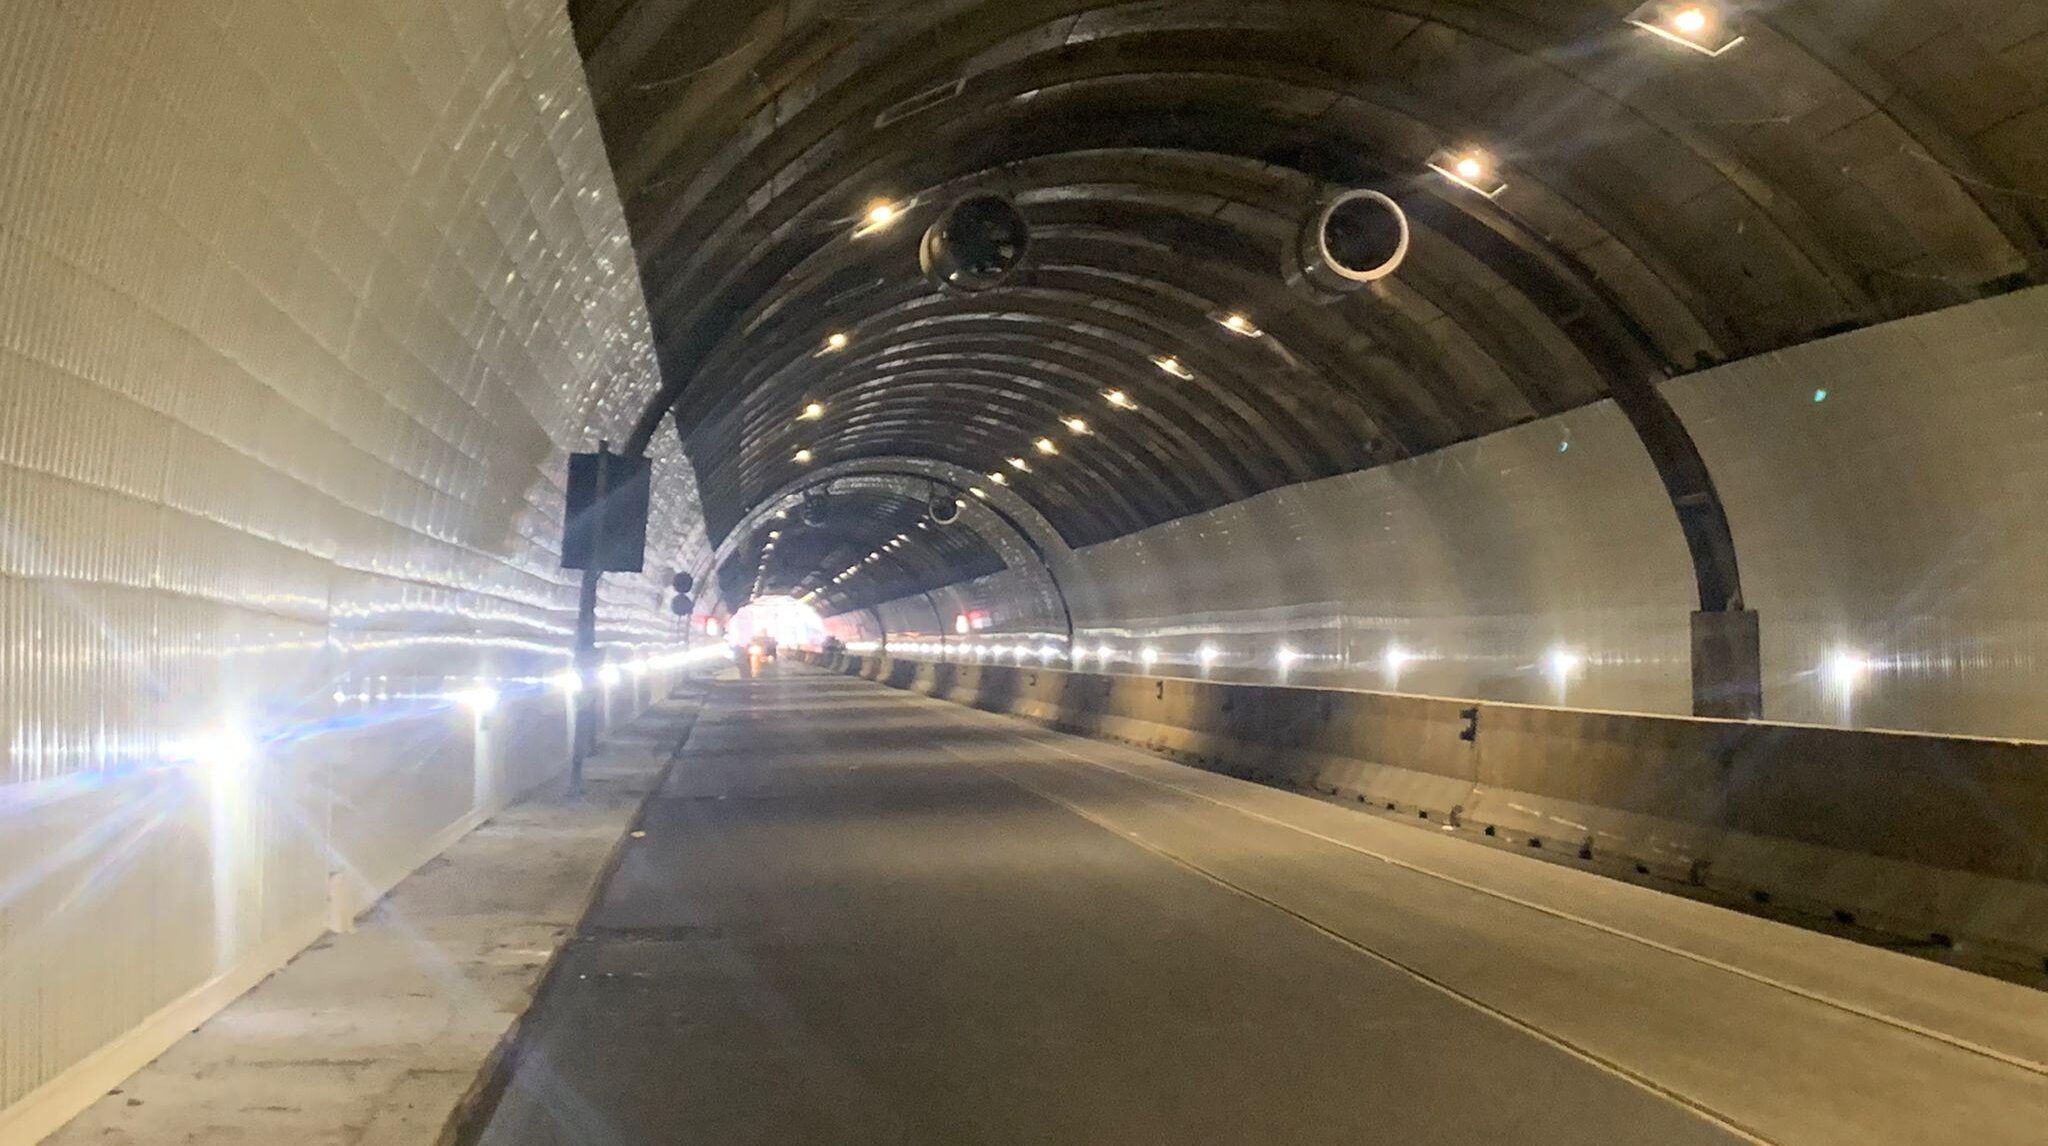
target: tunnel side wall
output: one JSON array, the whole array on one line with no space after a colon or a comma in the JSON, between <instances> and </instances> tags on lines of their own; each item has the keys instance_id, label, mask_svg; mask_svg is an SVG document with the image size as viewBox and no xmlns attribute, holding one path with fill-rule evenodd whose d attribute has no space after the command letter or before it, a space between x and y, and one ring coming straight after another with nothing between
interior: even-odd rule
<instances>
[{"instance_id":1,"label":"tunnel side wall","mask_svg":"<svg viewBox=\"0 0 2048 1146\"><path fill-rule=\"evenodd\" d=\"M1648 876L1736 901L1759 902L1820 919L1841 918L1909 941L1966 944L2006 964L2039 967L2048 950L2048 746L1975 739L1586 711L1346 690L1261 685L855 655L813 660L851 675L1153 751L1202 768L1443 825L1633 878Z\"/></svg>"},{"instance_id":2,"label":"tunnel side wall","mask_svg":"<svg viewBox=\"0 0 2048 1146\"><path fill-rule=\"evenodd\" d=\"M0 4L0 497L0 1142L33 1139L501 806L563 768L569 724L563 697L532 682L565 666L577 593L556 559L565 451L608 429L620 439L658 381L636 268L566 18L558 2L447 0L408 4L147 2ZM693 484L672 439L658 456L652 552L675 561L704 546ZM608 642L664 645L677 635L651 567L646 578L614 577L601 617ZM178 747L229 723L268 743L247 769L201 766ZM445 698L481 677L505 689L505 707L482 724ZM623 719L663 685L653 676L620 687L609 704Z\"/></svg>"},{"instance_id":3,"label":"tunnel side wall","mask_svg":"<svg viewBox=\"0 0 2048 1146\"><path fill-rule=\"evenodd\" d=\"M1135 668L1142 648L1158 651L1157 671L1202 676L1199 650L1212 647L1211 679L1279 680L1278 651L1295 652L1288 682L1655 713L1691 713L1689 612L1697 607L1692 571L1673 511L1639 442L1612 403L1601 403L1405 462L1284 489L1053 558L1083 650L1110 649L1112 667ZM2048 517L2037 510L2048 501L2048 288L2037 288L1847 334L1690 375L1665 386L1715 476L1734 530L1748 606L1761 616L1766 716L1772 720L2048 740ZM1058 631L1058 622L994 577L933 594L973 605L995 620L983 645ZM920 599L891 637L919 638Z\"/></svg>"}]
</instances>

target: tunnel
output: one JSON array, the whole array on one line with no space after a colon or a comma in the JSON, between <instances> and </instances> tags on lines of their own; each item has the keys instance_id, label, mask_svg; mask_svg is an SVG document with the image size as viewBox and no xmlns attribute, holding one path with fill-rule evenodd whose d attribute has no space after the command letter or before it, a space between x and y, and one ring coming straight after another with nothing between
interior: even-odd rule
<instances>
[{"instance_id":1,"label":"tunnel","mask_svg":"<svg viewBox=\"0 0 2048 1146\"><path fill-rule=\"evenodd\" d=\"M250 1142L526 1146L692 1143L2039 1143L2048 1139L2048 223L2048 2L2028 0L12 0L0 34L0 1146Z\"/></svg>"}]
</instances>

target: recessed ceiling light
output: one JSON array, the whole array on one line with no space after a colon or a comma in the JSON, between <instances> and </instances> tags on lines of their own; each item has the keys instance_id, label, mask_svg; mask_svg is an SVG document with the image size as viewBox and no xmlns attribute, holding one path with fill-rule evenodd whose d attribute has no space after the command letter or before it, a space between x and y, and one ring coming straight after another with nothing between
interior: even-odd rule
<instances>
[{"instance_id":1,"label":"recessed ceiling light","mask_svg":"<svg viewBox=\"0 0 2048 1146\"><path fill-rule=\"evenodd\" d=\"M1427 163L1430 168L1451 182L1490 199L1499 196L1506 188L1506 183L1500 178L1494 156L1482 149L1469 147L1457 150L1443 150L1434 154Z\"/></svg>"},{"instance_id":2,"label":"recessed ceiling light","mask_svg":"<svg viewBox=\"0 0 2048 1146\"><path fill-rule=\"evenodd\" d=\"M812 401L804 406L800 415L801 420L817 420L822 418L827 410L823 403Z\"/></svg>"},{"instance_id":3,"label":"recessed ceiling light","mask_svg":"<svg viewBox=\"0 0 2048 1146\"><path fill-rule=\"evenodd\" d=\"M1042 454L1049 456L1057 455L1059 451L1057 444L1049 438L1042 437L1035 440L1033 444L1034 448Z\"/></svg>"},{"instance_id":4,"label":"recessed ceiling light","mask_svg":"<svg viewBox=\"0 0 2048 1146\"><path fill-rule=\"evenodd\" d=\"M1177 378L1184 380L1191 380L1194 376L1193 372L1187 367L1175 356L1156 356L1152 360L1159 369Z\"/></svg>"},{"instance_id":5,"label":"recessed ceiling light","mask_svg":"<svg viewBox=\"0 0 2048 1146\"><path fill-rule=\"evenodd\" d=\"M999 472L991 472L986 475L991 482L997 485L1002 486L1007 485L1009 480L1006 475Z\"/></svg>"},{"instance_id":6,"label":"recessed ceiling light","mask_svg":"<svg viewBox=\"0 0 2048 1146\"><path fill-rule=\"evenodd\" d=\"M806 448L797 450L793 456L793 461L799 464L809 464L813 458L813 454L811 450Z\"/></svg>"},{"instance_id":7,"label":"recessed ceiling light","mask_svg":"<svg viewBox=\"0 0 2048 1146\"><path fill-rule=\"evenodd\" d=\"M1122 390L1113 389L1104 392L1103 397L1112 406L1125 410L1135 410L1137 407L1134 401Z\"/></svg>"},{"instance_id":8,"label":"recessed ceiling light","mask_svg":"<svg viewBox=\"0 0 2048 1146\"><path fill-rule=\"evenodd\" d=\"M1072 433L1078 436L1086 436L1092 432L1090 426L1085 420L1078 417L1062 417L1062 424Z\"/></svg>"},{"instance_id":9,"label":"recessed ceiling light","mask_svg":"<svg viewBox=\"0 0 2048 1146\"><path fill-rule=\"evenodd\" d=\"M1006 459L1007 463L1014 469L1020 472L1027 473L1031 472L1031 467L1027 461L1021 457L1011 457Z\"/></svg>"},{"instance_id":10,"label":"recessed ceiling light","mask_svg":"<svg viewBox=\"0 0 2048 1146\"><path fill-rule=\"evenodd\" d=\"M970 487L969 492L974 496L981 499L986 499L988 495L985 490L978 487Z\"/></svg>"},{"instance_id":11,"label":"recessed ceiling light","mask_svg":"<svg viewBox=\"0 0 2048 1146\"><path fill-rule=\"evenodd\" d=\"M891 201L884 199L876 199L865 208L853 233L855 238L863 238L888 229L901 220L906 210L912 205L911 201Z\"/></svg>"},{"instance_id":12,"label":"recessed ceiling light","mask_svg":"<svg viewBox=\"0 0 2048 1146\"><path fill-rule=\"evenodd\" d=\"M1651 0L1639 7L1627 17L1627 22L1664 40L1711 57L1718 57L1744 41L1745 37L1736 26L1725 5L1707 0Z\"/></svg>"},{"instance_id":13,"label":"recessed ceiling light","mask_svg":"<svg viewBox=\"0 0 2048 1146\"><path fill-rule=\"evenodd\" d=\"M836 331L829 334L825 340L823 353L831 353L843 350L850 344L850 335L842 331Z\"/></svg>"},{"instance_id":14,"label":"recessed ceiling light","mask_svg":"<svg viewBox=\"0 0 2048 1146\"><path fill-rule=\"evenodd\" d=\"M1231 332L1249 338L1259 338L1265 333L1246 315L1240 312L1231 312L1215 316L1215 321Z\"/></svg>"}]
</instances>

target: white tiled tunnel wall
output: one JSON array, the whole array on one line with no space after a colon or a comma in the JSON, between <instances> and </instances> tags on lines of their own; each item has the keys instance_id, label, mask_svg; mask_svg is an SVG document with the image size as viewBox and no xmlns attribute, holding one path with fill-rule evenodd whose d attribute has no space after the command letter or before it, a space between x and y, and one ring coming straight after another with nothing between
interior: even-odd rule
<instances>
[{"instance_id":1,"label":"white tiled tunnel wall","mask_svg":"<svg viewBox=\"0 0 2048 1146\"><path fill-rule=\"evenodd\" d=\"M1054 557L1087 668L1138 672L1150 647L1160 673L1210 675L1603 709L1685 714L1691 710L1689 612L1698 605L1692 570L1673 512L1638 439L1610 400L1406 461L1286 488ZM2048 288L2031 288L1810 343L1682 377L1665 386L1715 476L1735 534L1747 604L1760 614L1766 716L1769 720L2048 740L2048 374ZM968 648L1035 648L1053 620L1007 573L922 596L839 621L845 639L932 638L970 608L998 622ZM1283 675L1278 650L1301 657Z\"/></svg>"},{"instance_id":2,"label":"white tiled tunnel wall","mask_svg":"<svg viewBox=\"0 0 2048 1146\"><path fill-rule=\"evenodd\" d=\"M335 871L352 904L402 876L475 818L560 767L570 725L559 693L507 685L507 705L484 726L440 698L474 678L525 681L565 668L576 590L556 560L565 452L626 433L658 381L636 267L561 0L24 0L0 5L0 752L0 1110L0 1142L61 1105L65 1083L146 1050L145 1019L222 975L222 988L272 967L319 933ZM695 490L672 436L661 436L647 577L612 577L602 613L606 640L658 645L678 638L659 586L705 548ZM272 742L248 775L162 766L167 746L230 718ZM622 715L661 683L634 681L612 707Z\"/></svg>"}]
</instances>

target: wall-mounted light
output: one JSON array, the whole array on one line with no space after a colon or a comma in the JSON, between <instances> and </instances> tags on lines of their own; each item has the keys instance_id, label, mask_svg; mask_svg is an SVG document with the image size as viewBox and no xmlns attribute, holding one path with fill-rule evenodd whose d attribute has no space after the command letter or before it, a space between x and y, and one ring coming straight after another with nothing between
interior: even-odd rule
<instances>
[{"instance_id":1,"label":"wall-mounted light","mask_svg":"<svg viewBox=\"0 0 2048 1146\"><path fill-rule=\"evenodd\" d=\"M1282 673L1288 672L1301 658L1302 654L1288 646L1282 645L1275 654L1275 661Z\"/></svg>"},{"instance_id":2,"label":"wall-mounted light","mask_svg":"<svg viewBox=\"0 0 2048 1146\"><path fill-rule=\"evenodd\" d=\"M1192 380L1195 376L1193 372L1174 355L1154 356L1152 361L1160 370L1172 376L1182 380Z\"/></svg>"},{"instance_id":3,"label":"wall-mounted light","mask_svg":"<svg viewBox=\"0 0 2048 1146\"><path fill-rule=\"evenodd\" d=\"M480 680L470 687L452 693L449 698L478 717L485 716L496 710L501 700L500 691Z\"/></svg>"},{"instance_id":4,"label":"wall-mounted light","mask_svg":"<svg viewBox=\"0 0 2048 1146\"><path fill-rule=\"evenodd\" d=\"M1505 191L1507 185L1499 175L1497 163L1491 153L1479 148L1442 149L1431 156L1428 166L1447 180L1489 199L1495 198Z\"/></svg>"},{"instance_id":5,"label":"wall-mounted light","mask_svg":"<svg viewBox=\"0 0 2048 1146\"><path fill-rule=\"evenodd\" d=\"M1390 674L1398 676L1407 663L1414 658L1412 654L1397 644L1388 646L1384 654L1383 659L1386 670Z\"/></svg>"},{"instance_id":6,"label":"wall-mounted light","mask_svg":"<svg viewBox=\"0 0 2048 1146\"><path fill-rule=\"evenodd\" d=\"M1718 57L1746 40L1726 5L1705 0L1652 0L1637 8L1626 18L1628 23L1662 39L1710 57Z\"/></svg>"},{"instance_id":7,"label":"wall-mounted light","mask_svg":"<svg viewBox=\"0 0 2048 1146\"><path fill-rule=\"evenodd\" d=\"M254 765L261 754L261 747L250 733L234 720L224 720L217 724L190 736L168 742L163 746L162 755L167 762L195 767L219 775L231 775L239 773Z\"/></svg>"},{"instance_id":8,"label":"wall-mounted light","mask_svg":"<svg viewBox=\"0 0 2048 1146\"><path fill-rule=\"evenodd\" d=\"M1848 648L1837 648L1830 653L1825 664L1825 672L1830 684L1841 691L1853 690L1873 669L1872 661L1862 653Z\"/></svg>"}]
</instances>

